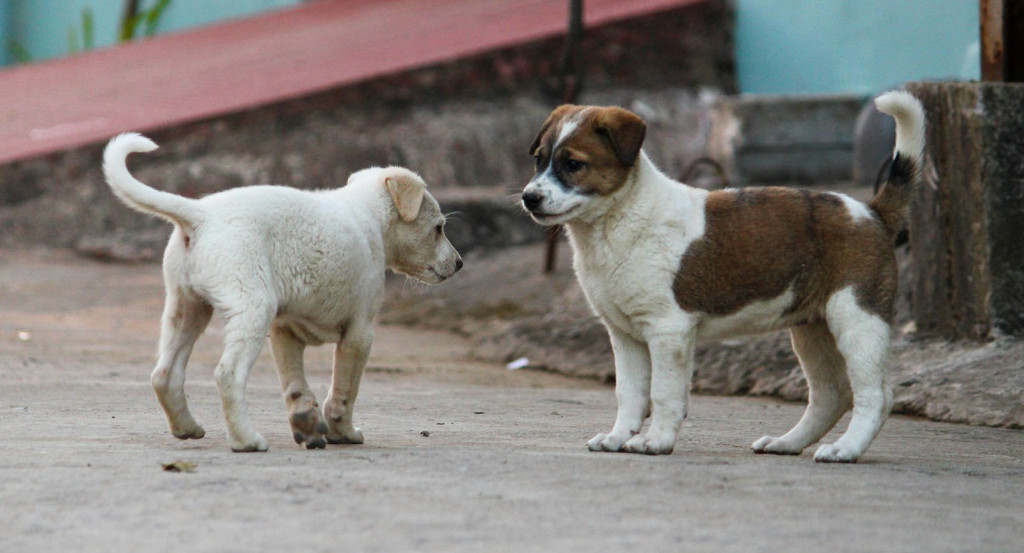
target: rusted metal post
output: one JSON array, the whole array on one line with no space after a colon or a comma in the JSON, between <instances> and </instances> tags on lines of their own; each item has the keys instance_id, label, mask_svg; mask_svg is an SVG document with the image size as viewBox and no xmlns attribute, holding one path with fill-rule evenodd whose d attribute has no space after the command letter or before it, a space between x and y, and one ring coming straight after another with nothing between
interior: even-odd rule
<instances>
[{"instance_id":1,"label":"rusted metal post","mask_svg":"<svg viewBox=\"0 0 1024 553\"><path fill-rule=\"evenodd\" d=\"M576 103L582 84L583 70L580 62L579 45L583 31L583 0L569 0L569 17L566 41L560 58L559 69L559 84L561 91L561 103L566 104ZM551 226L546 231L546 249L544 269L545 274L555 271L560 226Z\"/></svg>"},{"instance_id":2,"label":"rusted metal post","mask_svg":"<svg viewBox=\"0 0 1024 553\"><path fill-rule=\"evenodd\" d=\"M981 76L983 81L992 82L1024 82L1024 0L980 0Z\"/></svg>"}]
</instances>

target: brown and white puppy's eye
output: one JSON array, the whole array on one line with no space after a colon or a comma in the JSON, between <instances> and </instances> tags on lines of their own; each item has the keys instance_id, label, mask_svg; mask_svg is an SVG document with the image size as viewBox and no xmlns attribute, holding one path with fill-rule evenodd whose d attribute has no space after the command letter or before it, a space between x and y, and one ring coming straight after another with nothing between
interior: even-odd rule
<instances>
[{"instance_id":1,"label":"brown and white puppy's eye","mask_svg":"<svg viewBox=\"0 0 1024 553\"><path fill-rule=\"evenodd\" d=\"M568 174L577 173L585 167L584 163L578 160L570 158L565 161L564 165L564 169Z\"/></svg>"}]
</instances>

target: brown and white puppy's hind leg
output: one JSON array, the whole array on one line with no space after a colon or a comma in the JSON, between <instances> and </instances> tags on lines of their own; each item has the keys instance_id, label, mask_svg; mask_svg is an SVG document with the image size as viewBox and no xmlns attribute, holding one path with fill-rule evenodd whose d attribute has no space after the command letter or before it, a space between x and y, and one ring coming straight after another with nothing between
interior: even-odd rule
<instances>
[{"instance_id":1,"label":"brown and white puppy's hind leg","mask_svg":"<svg viewBox=\"0 0 1024 553\"><path fill-rule=\"evenodd\" d=\"M825 320L791 328L792 345L796 353L808 384L808 404L802 417L794 427L781 437L765 436L754 442L751 447L757 453L799 455L807 446L820 440L838 421L851 405L852 399L850 387L846 374L846 365Z\"/></svg>"},{"instance_id":2,"label":"brown and white puppy's hind leg","mask_svg":"<svg viewBox=\"0 0 1024 553\"><path fill-rule=\"evenodd\" d=\"M834 294L827 303L826 318L834 336L837 348L844 357L853 398L853 413L848 429L834 444L822 444L816 451L815 460L821 462L855 462L864 452L881 429L891 409L893 402L893 393L888 384L888 373L890 362L891 326L880 317L863 309L858 303L852 287L848 287Z\"/></svg>"}]
</instances>

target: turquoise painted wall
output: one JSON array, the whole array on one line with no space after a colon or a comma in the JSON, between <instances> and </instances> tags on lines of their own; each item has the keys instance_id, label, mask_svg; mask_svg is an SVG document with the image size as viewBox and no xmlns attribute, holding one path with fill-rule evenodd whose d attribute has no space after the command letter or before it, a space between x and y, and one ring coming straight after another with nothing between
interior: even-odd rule
<instances>
[{"instance_id":1,"label":"turquoise painted wall","mask_svg":"<svg viewBox=\"0 0 1024 553\"><path fill-rule=\"evenodd\" d=\"M737 24L736 35L737 74L741 92L779 94L810 93L847 93L870 94L910 80L933 79L976 79L980 76L977 0L735 0ZM70 28L81 39L81 14L87 6L93 10L96 47L113 45L123 0L0 0L0 66L15 62L8 43L18 44L36 61L68 54ZM162 33L297 4L302 0L173 0L158 27ZM151 6L157 0L142 0L143 7Z\"/></svg>"},{"instance_id":2,"label":"turquoise painted wall","mask_svg":"<svg viewBox=\"0 0 1024 553\"><path fill-rule=\"evenodd\" d=\"M814 93L844 93L871 94L908 81L952 78L962 80L978 79L980 75L978 1L974 0L736 0L736 51L738 80L741 92L775 94Z\"/></svg>"},{"instance_id":3,"label":"turquoise painted wall","mask_svg":"<svg viewBox=\"0 0 1024 553\"><path fill-rule=\"evenodd\" d=\"M7 4L8 0L0 0L0 67L10 63L10 56L5 45L7 33L8 20L7 17Z\"/></svg>"},{"instance_id":4,"label":"turquoise painted wall","mask_svg":"<svg viewBox=\"0 0 1024 553\"><path fill-rule=\"evenodd\" d=\"M36 61L67 55L72 48L71 42L82 44L82 13L87 7L93 13L95 44L97 48L113 45L117 35L117 27L123 7L123 0L0 0L0 47L3 51L0 60L4 65L17 61L11 50L12 44L23 49ZM298 4L302 0L172 0L159 22L158 33L164 33ZM144 9L154 5L157 0L142 0L139 5ZM69 41L69 29L78 38Z\"/></svg>"}]
</instances>

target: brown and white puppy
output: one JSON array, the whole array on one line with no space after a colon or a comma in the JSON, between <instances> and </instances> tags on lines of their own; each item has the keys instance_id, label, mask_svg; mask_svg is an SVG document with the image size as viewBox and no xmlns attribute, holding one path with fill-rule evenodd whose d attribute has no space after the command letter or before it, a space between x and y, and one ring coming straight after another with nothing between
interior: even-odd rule
<instances>
[{"instance_id":1,"label":"brown and white puppy","mask_svg":"<svg viewBox=\"0 0 1024 553\"><path fill-rule=\"evenodd\" d=\"M887 376L897 275L893 241L904 220L913 185L919 180L925 123L922 105L907 92L892 92L875 99L880 110L896 118L896 147L891 172L879 193L866 205L842 194L775 187L706 191L681 184L662 174L641 150L646 128L642 119L624 109L563 105L550 114L531 149L537 171L522 193L522 203L536 222L546 225L565 224L574 250L574 268L588 300L609 331L615 357L618 412L612 431L596 435L587 445L592 450L664 454L672 451L687 408L696 342L788 328L809 385L809 404L801 420L784 436L759 438L751 447L758 453L798 454L824 436L852 406L853 414L848 430L833 444L820 445L815 454L816 462L856 462L881 428L893 405ZM652 420L645 434L640 431L649 411Z\"/></svg>"}]
</instances>

